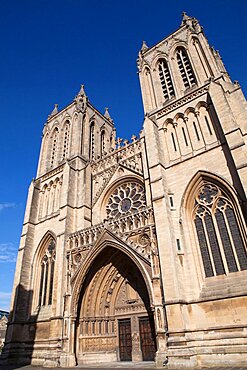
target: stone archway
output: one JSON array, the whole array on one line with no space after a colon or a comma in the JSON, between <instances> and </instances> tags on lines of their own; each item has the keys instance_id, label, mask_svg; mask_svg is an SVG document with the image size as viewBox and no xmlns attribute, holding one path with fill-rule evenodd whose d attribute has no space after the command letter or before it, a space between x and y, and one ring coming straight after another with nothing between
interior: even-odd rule
<instances>
[{"instance_id":1,"label":"stone archway","mask_svg":"<svg viewBox=\"0 0 247 370\"><path fill-rule=\"evenodd\" d=\"M156 349L155 331L154 327L153 314L150 308L150 303L147 288L141 273L133 261L123 252L115 248L108 246L97 256L87 275L82 287L78 306L76 326L75 344L77 360L78 364L94 362L121 361L137 361L154 360Z\"/></svg>"}]
</instances>

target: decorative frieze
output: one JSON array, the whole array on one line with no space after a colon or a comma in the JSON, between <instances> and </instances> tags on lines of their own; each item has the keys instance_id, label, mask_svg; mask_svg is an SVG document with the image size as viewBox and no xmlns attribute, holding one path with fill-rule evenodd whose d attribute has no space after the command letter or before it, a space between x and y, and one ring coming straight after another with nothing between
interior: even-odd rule
<instances>
[{"instance_id":1,"label":"decorative frieze","mask_svg":"<svg viewBox=\"0 0 247 370\"><path fill-rule=\"evenodd\" d=\"M143 173L142 167L141 148L141 140L138 140L133 136L131 144L127 144L123 147L119 147L116 151L109 155L97 161L91 163L92 174L93 182L93 197L92 204L94 205L100 196L114 174L118 166L121 165L139 174Z\"/></svg>"},{"instance_id":2,"label":"decorative frieze","mask_svg":"<svg viewBox=\"0 0 247 370\"><path fill-rule=\"evenodd\" d=\"M61 165L54 169L48 172L43 176L40 178L41 182L42 182L52 177L61 172L62 172L64 165L63 163L62 165Z\"/></svg>"},{"instance_id":3,"label":"decorative frieze","mask_svg":"<svg viewBox=\"0 0 247 370\"><path fill-rule=\"evenodd\" d=\"M136 159L140 158L141 148L141 140L134 140L134 138L132 143L122 147L120 147L115 151L113 153L109 154L103 158L91 163L91 166L93 177L100 174L109 168L115 166L120 163L124 164L128 167L134 170L139 173L142 173L142 169L141 162Z\"/></svg>"},{"instance_id":4,"label":"decorative frieze","mask_svg":"<svg viewBox=\"0 0 247 370\"><path fill-rule=\"evenodd\" d=\"M123 240L129 247L137 252L140 256L148 261L151 259L151 252L153 240L153 224L154 226L153 211L151 207L138 212L117 218L111 218L104 222L95 226L77 232L70 235L68 240L69 246L69 251L67 252L68 266L68 270L73 274L81 264L101 235L105 229L108 229Z\"/></svg>"},{"instance_id":5,"label":"decorative frieze","mask_svg":"<svg viewBox=\"0 0 247 370\"><path fill-rule=\"evenodd\" d=\"M189 102L202 95L208 91L208 85L196 90L182 98L175 101L174 103L170 104L162 109L158 112L156 114L158 118L176 109Z\"/></svg>"}]
</instances>

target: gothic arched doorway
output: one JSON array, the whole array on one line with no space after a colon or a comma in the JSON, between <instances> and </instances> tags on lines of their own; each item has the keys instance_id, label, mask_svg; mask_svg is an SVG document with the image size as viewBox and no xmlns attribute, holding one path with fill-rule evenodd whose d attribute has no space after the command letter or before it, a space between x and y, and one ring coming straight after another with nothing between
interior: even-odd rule
<instances>
[{"instance_id":1,"label":"gothic arched doorway","mask_svg":"<svg viewBox=\"0 0 247 370\"><path fill-rule=\"evenodd\" d=\"M142 275L136 265L126 254L115 248L107 247L98 255L91 267L83 284L79 301L78 308L76 331L76 352L78 364L82 363L116 361L150 361L154 360L156 349L155 333L153 315L150 308L150 303L147 288Z\"/></svg>"}]
</instances>

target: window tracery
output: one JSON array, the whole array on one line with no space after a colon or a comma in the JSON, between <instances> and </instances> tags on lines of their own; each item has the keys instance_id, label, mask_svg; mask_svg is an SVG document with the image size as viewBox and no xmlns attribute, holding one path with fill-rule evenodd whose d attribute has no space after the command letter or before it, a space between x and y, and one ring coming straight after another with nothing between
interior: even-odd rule
<instances>
[{"instance_id":1,"label":"window tracery","mask_svg":"<svg viewBox=\"0 0 247 370\"><path fill-rule=\"evenodd\" d=\"M41 260L41 267L40 265L41 270L40 277L39 292L38 305L41 306L51 305L52 303L53 294L54 272L55 260L56 254L55 247L55 240L51 239L45 252Z\"/></svg>"},{"instance_id":2,"label":"window tracery","mask_svg":"<svg viewBox=\"0 0 247 370\"><path fill-rule=\"evenodd\" d=\"M132 213L142 209L145 207L145 194L143 185L136 182L127 182L122 184L113 191L108 200L106 207L106 212L108 217L119 217L128 213Z\"/></svg>"},{"instance_id":3,"label":"window tracery","mask_svg":"<svg viewBox=\"0 0 247 370\"><path fill-rule=\"evenodd\" d=\"M194 222L200 248L202 260L205 272L205 276L208 277L216 275L220 275L243 270L247 270L247 256L246 247L244 243L244 236L241 230L241 226L236 214L233 204L225 192L218 186L212 183L206 182L200 188L195 199L194 212Z\"/></svg>"},{"instance_id":4,"label":"window tracery","mask_svg":"<svg viewBox=\"0 0 247 370\"><path fill-rule=\"evenodd\" d=\"M171 98L175 96L175 93L172 81L171 76L167 63L164 59L161 59L158 64L159 76L163 93L164 97L166 100Z\"/></svg>"},{"instance_id":5,"label":"window tracery","mask_svg":"<svg viewBox=\"0 0 247 370\"><path fill-rule=\"evenodd\" d=\"M192 68L191 64L186 51L183 47L181 47L177 49L176 53L177 61L179 69L183 82L185 89L186 89L195 85L196 84L196 80L195 75Z\"/></svg>"}]
</instances>

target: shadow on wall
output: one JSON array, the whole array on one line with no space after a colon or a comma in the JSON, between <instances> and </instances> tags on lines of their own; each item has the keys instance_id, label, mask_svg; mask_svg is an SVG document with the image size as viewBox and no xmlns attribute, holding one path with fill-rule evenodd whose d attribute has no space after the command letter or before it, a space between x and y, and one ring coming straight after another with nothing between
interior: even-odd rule
<instances>
[{"instance_id":1,"label":"shadow on wall","mask_svg":"<svg viewBox=\"0 0 247 370\"><path fill-rule=\"evenodd\" d=\"M0 369L9 370L20 368L21 366L31 364L34 342L36 331L36 323L39 311L36 312L35 315L31 315L30 309L31 305L30 302L32 301L33 291L26 291L20 283L16 288L15 293L13 308L10 312L8 321L4 347L0 356Z\"/></svg>"},{"instance_id":2,"label":"shadow on wall","mask_svg":"<svg viewBox=\"0 0 247 370\"><path fill-rule=\"evenodd\" d=\"M231 151L227 142L221 125L218 117L211 100L209 96L207 102L211 109L209 112L211 116L211 120L214 124L214 128L217 138L221 144L222 146L222 150L225 156L227 164L232 180L233 186L237 191L239 198L240 205L244 216L246 220L247 218L247 202L244 189L237 170L236 167Z\"/></svg>"}]
</instances>

